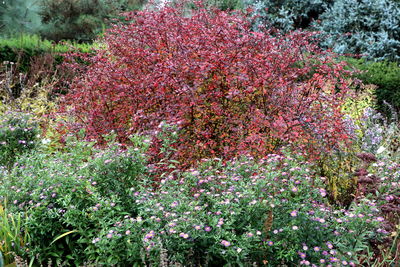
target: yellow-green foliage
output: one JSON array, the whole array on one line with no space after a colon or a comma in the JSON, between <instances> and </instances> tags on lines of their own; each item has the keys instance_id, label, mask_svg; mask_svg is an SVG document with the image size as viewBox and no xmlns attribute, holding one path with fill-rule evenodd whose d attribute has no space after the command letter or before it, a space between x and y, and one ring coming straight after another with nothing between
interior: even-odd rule
<instances>
[{"instance_id":1,"label":"yellow-green foliage","mask_svg":"<svg viewBox=\"0 0 400 267\"><path fill-rule=\"evenodd\" d=\"M0 97L4 100L0 104L0 114L12 110L16 110L24 112L33 114L36 118L42 118L46 114L50 113L55 107L55 103L49 100L49 92L52 88L50 83L43 85L36 84L32 87L26 88L21 93L20 97L13 99L9 97L9 95L4 93L4 88L0 88Z\"/></svg>"},{"instance_id":2,"label":"yellow-green foliage","mask_svg":"<svg viewBox=\"0 0 400 267\"><path fill-rule=\"evenodd\" d=\"M355 120L359 120L363 116L365 108L373 108L375 105L375 99L374 94L376 89L376 85L362 85L360 89L352 91L352 97L347 98L345 103L342 108L342 111L346 114L351 118Z\"/></svg>"},{"instance_id":3,"label":"yellow-green foliage","mask_svg":"<svg viewBox=\"0 0 400 267\"><path fill-rule=\"evenodd\" d=\"M356 184L353 175L357 167L359 167L360 161L353 152L349 149L345 149L341 152L323 155L317 163L317 171L319 175L326 178L327 187L330 194L331 201L335 203L345 205L350 203L352 199Z\"/></svg>"},{"instance_id":4,"label":"yellow-green foliage","mask_svg":"<svg viewBox=\"0 0 400 267\"><path fill-rule=\"evenodd\" d=\"M16 111L33 114L35 117L40 118L51 111L55 106L55 102L49 101L51 90L52 92L56 79L48 77L31 85L28 80L26 75L22 73L18 73L16 70L15 64L9 63L0 64L0 114L9 111Z\"/></svg>"},{"instance_id":5,"label":"yellow-green foliage","mask_svg":"<svg viewBox=\"0 0 400 267\"><path fill-rule=\"evenodd\" d=\"M376 85L362 85L360 89L356 90L353 90L350 97L348 97L345 103L342 107L342 111L351 119L354 124L355 128L354 127L355 133L357 138L362 138L363 132L363 125L362 121L364 113L367 108L374 108L376 103L375 96Z\"/></svg>"},{"instance_id":6,"label":"yellow-green foliage","mask_svg":"<svg viewBox=\"0 0 400 267\"><path fill-rule=\"evenodd\" d=\"M37 35L20 34L20 35L10 38L0 38L0 47L8 46L16 49L27 50L41 50L51 52L60 53L64 53L68 52L72 50L77 50L81 52L88 53L102 44L95 42L91 44L85 43L80 43L68 41L57 43L44 39Z\"/></svg>"}]
</instances>

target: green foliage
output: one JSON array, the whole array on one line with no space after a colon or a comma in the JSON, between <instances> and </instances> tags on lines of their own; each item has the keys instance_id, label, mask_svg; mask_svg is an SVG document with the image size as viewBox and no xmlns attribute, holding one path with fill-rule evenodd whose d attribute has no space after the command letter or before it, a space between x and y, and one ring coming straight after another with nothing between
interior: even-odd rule
<instances>
[{"instance_id":1,"label":"green foliage","mask_svg":"<svg viewBox=\"0 0 400 267\"><path fill-rule=\"evenodd\" d=\"M136 9L140 7L145 2L141 0L131 1L133 0L77 0L42 0L40 13L44 26L41 34L46 38L57 41L62 40L75 40L87 42L91 41L97 37L103 30L106 26L110 24L112 19L119 19L119 13Z\"/></svg>"},{"instance_id":2,"label":"green foliage","mask_svg":"<svg viewBox=\"0 0 400 267\"><path fill-rule=\"evenodd\" d=\"M30 116L26 114L14 112L10 112L0 116L0 166L6 167L10 169L14 163L17 157L23 153L31 150L35 147L36 143L36 139L38 134L38 125L34 122L30 121Z\"/></svg>"},{"instance_id":3,"label":"green foliage","mask_svg":"<svg viewBox=\"0 0 400 267\"><path fill-rule=\"evenodd\" d=\"M400 112L400 67L398 63L385 61L379 62L374 62L362 60L350 59L345 59L355 68L361 70L361 72L355 76L365 84L372 84L377 86L375 93L376 98L377 102L377 106L378 110L389 116L391 116L393 112L390 107L391 106L396 112ZM389 105L385 104L386 101Z\"/></svg>"},{"instance_id":4,"label":"green foliage","mask_svg":"<svg viewBox=\"0 0 400 267\"><path fill-rule=\"evenodd\" d=\"M26 216L21 214L13 214L9 212L7 207L7 203L5 200L0 206L0 266L4 266L12 263L13 261L14 255L21 255L26 246L29 241L29 237L28 233L24 230L24 224L26 220Z\"/></svg>"},{"instance_id":5,"label":"green foliage","mask_svg":"<svg viewBox=\"0 0 400 267\"><path fill-rule=\"evenodd\" d=\"M320 18L320 22L314 24L316 30L322 31L321 35L322 45L329 48L332 48L334 52L345 54L359 54L368 59L400 61L400 4L389 0L336 0L333 5L324 12Z\"/></svg>"},{"instance_id":6,"label":"green foliage","mask_svg":"<svg viewBox=\"0 0 400 267\"><path fill-rule=\"evenodd\" d=\"M11 203L9 211L16 215L29 211L29 216L24 226L29 232L31 240L24 257L36 257L41 264L50 260L58 264L82 265L89 262L98 265L167 264L171 265L184 264L203 266L213 264L249 265L254 262L261 263L266 261L273 266L284 264L294 265L304 260L314 263L333 257L337 260L357 263L357 256L369 247L368 243L371 238L380 239L374 232L380 225L377 210L367 202L353 203L346 212L336 210L329 206L324 188L324 181L310 171L310 165L299 158L271 155L258 162L250 158L243 158L224 163L219 159L206 160L198 168L182 173L175 172L162 178L157 188L149 186L152 182L146 172L154 167L146 165L143 153L149 146L142 136L131 139L138 146L125 150L122 145L113 145L104 151L93 148L93 143L84 143L69 139L63 153L57 151L51 155L39 152L21 157L12 172L6 175L0 185L0 195ZM324 256L323 250L333 251L334 255ZM299 252L308 254L306 259ZM355 241L353 232L358 233ZM367 219L363 214L369 214Z\"/></svg>"},{"instance_id":7,"label":"green foliage","mask_svg":"<svg viewBox=\"0 0 400 267\"><path fill-rule=\"evenodd\" d=\"M282 0L244 0L245 4L250 7L253 8L256 15L260 16L257 20L257 25L272 26L282 30L287 31L298 29L304 29L310 26L313 20L318 19L325 10L332 4L333 0Z\"/></svg>"},{"instance_id":8,"label":"green foliage","mask_svg":"<svg viewBox=\"0 0 400 267\"><path fill-rule=\"evenodd\" d=\"M99 43L89 44L80 44L73 42L65 42L56 44L50 41L43 39L37 35L31 35L21 34L21 36L9 38L0 38L0 63L5 61L8 62L15 62L18 66L18 71L25 73L29 71L36 58L41 56L50 55L54 58L54 64L60 64L63 60L61 54L69 52L78 52L87 53L91 52L100 45Z\"/></svg>"},{"instance_id":9,"label":"green foliage","mask_svg":"<svg viewBox=\"0 0 400 267\"><path fill-rule=\"evenodd\" d=\"M215 7L221 10L225 11L229 10L233 10L242 9L244 6L244 4L242 0L209 0L204 2L208 5L212 7Z\"/></svg>"},{"instance_id":10,"label":"green foliage","mask_svg":"<svg viewBox=\"0 0 400 267\"><path fill-rule=\"evenodd\" d=\"M39 1L31 0L2 0L0 3L0 32L2 35L11 36L21 33L36 33L40 30L41 24L41 20L38 14L40 6L39 5Z\"/></svg>"},{"instance_id":11,"label":"green foliage","mask_svg":"<svg viewBox=\"0 0 400 267\"><path fill-rule=\"evenodd\" d=\"M117 221L121 221L125 215L135 216L137 212L135 200L124 198L131 190L135 191L145 170L142 164L142 147L125 151L120 146L114 146L103 152L94 148L92 143L86 143L76 142L74 138L69 137L63 152L54 151L52 155L39 151L46 151L47 144L43 144L36 153L20 158L16 166L0 184L0 195L12 201L13 206L11 211L16 214L29 210L30 214L24 226L29 232L31 239L28 252L22 254L30 258L39 255L38 260L43 263L49 259L58 264L65 262L71 265L81 266L86 262L93 259L84 252L98 233L113 226ZM75 231L57 239L60 235L75 230ZM12 190L7 192L7 188Z\"/></svg>"}]
</instances>

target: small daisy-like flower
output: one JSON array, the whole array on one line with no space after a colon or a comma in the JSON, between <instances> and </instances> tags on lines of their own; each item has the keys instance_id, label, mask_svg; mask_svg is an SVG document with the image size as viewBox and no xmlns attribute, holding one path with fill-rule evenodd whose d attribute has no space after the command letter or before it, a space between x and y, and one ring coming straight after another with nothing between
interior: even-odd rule
<instances>
[{"instance_id":1,"label":"small daisy-like flower","mask_svg":"<svg viewBox=\"0 0 400 267\"><path fill-rule=\"evenodd\" d=\"M298 212L295 210L294 210L289 214L293 217L296 217Z\"/></svg>"},{"instance_id":2,"label":"small daisy-like flower","mask_svg":"<svg viewBox=\"0 0 400 267\"><path fill-rule=\"evenodd\" d=\"M320 250L320 248L316 246L317 247L312 248L315 250L313 251L319 252Z\"/></svg>"},{"instance_id":3,"label":"small daisy-like flower","mask_svg":"<svg viewBox=\"0 0 400 267\"><path fill-rule=\"evenodd\" d=\"M376 220L380 222L384 221L384 218L382 217L377 217Z\"/></svg>"},{"instance_id":4,"label":"small daisy-like flower","mask_svg":"<svg viewBox=\"0 0 400 267\"><path fill-rule=\"evenodd\" d=\"M256 231L256 235L261 235L262 234L261 231Z\"/></svg>"},{"instance_id":5,"label":"small daisy-like flower","mask_svg":"<svg viewBox=\"0 0 400 267\"><path fill-rule=\"evenodd\" d=\"M112 238L113 236L113 234L112 233L108 233L106 237L108 238Z\"/></svg>"},{"instance_id":6,"label":"small daisy-like flower","mask_svg":"<svg viewBox=\"0 0 400 267\"><path fill-rule=\"evenodd\" d=\"M200 225L196 225L193 227L197 230L200 230L201 228L201 226Z\"/></svg>"},{"instance_id":7,"label":"small daisy-like flower","mask_svg":"<svg viewBox=\"0 0 400 267\"><path fill-rule=\"evenodd\" d=\"M224 240L222 240L221 243L223 246L228 247L232 244L228 241Z\"/></svg>"},{"instance_id":8,"label":"small daisy-like flower","mask_svg":"<svg viewBox=\"0 0 400 267\"><path fill-rule=\"evenodd\" d=\"M211 227L207 226L203 229L207 232L210 232L211 231Z\"/></svg>"},{"instance_id":9,"label":"small daisy-like flower","mask_svg":"<svg viewBox=\"0 0 400 267\"><path fill-rule=\"evenodd\" d=\"M306 260L303 260L299 262L301 263L299 264L304 265L308 265L306 266L310 265L310 262Z\"/></svg>"},{"instance_id":10,"label":"small daisy-like flower","mask_svg":"<svg viewBox=\"0 0 400 267\"><path fill-rule=\"evenodd\" d=\"M124 233L127 235L128 235L132 232L129 230L128 230Z\"/></svg>"},{"instance_id":11,"label":"small daisy-like flower","mask_svg":"<svg viewBox=\"0 0 400 267\"><path fill-rule=\"evenodd\" d=\"M185 239L189 238L189 235L186 233L180 233L179 236Z\"/></svg>"},{"instance_id":12,"label":"small daisy-like flower","mask_svg":"<svg viewBox=\"0 0 400 267\"><path fill-rule=\"evenodd\" d=\"M330 257L330 262L338 262L338 259L334 257Z\"/></svg>"},{"instance_id":13,"label":"small daisy-like flower","mask_svg":"<svg viewBox=\"0 0 400 267\"><path fill-rule=\"evenodd\" d=\"M269 246L271 246L275 243L272 241L268 241L267 244Z\"/></svg>"},{"instance_id":14,"label":"small daisy-like flower","mask_svg":"<svg viewBox=\"0 0 400 267\"><path fill-rule=\"evenodd\" d=\"M294 230L298 230L299 229L298 226L293 226L292 229Z\"/></svg>"},{"instance_id":15,"label":"small daisy-like flower","mask_svg":"<svg viewBox=\"0 0 400 267\"><path fill-rule=\"evenodd\" d=\"M295 193L298 192L298 188L296 187L294 187L290 190Z\"/></svg>"},{"instance_id":16,"label":"small daisy-like flower","mask_svg":"<svg viewBox=\"0 0 400 267\"><path fill-rule=\"evenodd\" d=\"M155 236L155 232L153 231L151 231L145 235L145 239L150 239L154 237Z\"/></svg>"},{"instance_id":17,"label":"small daisy-like flower","mask_svg":"<svg viewBox=\"0 0 400 267\"><path fill-rule=\"evenodd\" d=\"M329 249L332 249L333 247L332 243L331 242L327 242L326 244Z\"/></svg>"},{"instance_id":18,"label":"small daisy-like flower","mask_svg":"<svg viewBox=\"0 0 400 267\"><path fill-rule=\"evenodd\" d=\"M300 258L305 259L306 258L306 254L302 252L298 252L298 253L300 257Z\"/></svg>"},{"instance_id":19,"label":"small daisy-like flower","mask_svg":"<svg viewBox=\"0 0 400 267\"><path fill-rule=\"evenodd\" d=\"M325 197L327 193L326 194L326 190L321 188L319 191L320 191L320 195L323 197Z\"/></svg>"},{"instance_id":20,"label":"small daisy-like flower","mask_svg":"<svg viewBox=\"0 0 400 267\"><path fill-rule=\"evenodd\" d=\"M254 235L254 234L250 232L246 234L248 238L249 237L253 237Z\"/></svg>"}]
</instances>

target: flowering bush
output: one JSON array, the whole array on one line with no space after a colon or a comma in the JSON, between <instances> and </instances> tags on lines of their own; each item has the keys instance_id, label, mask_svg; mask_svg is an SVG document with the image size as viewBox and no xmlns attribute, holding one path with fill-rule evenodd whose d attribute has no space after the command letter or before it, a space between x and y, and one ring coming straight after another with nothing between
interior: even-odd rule
<instances>
[{"instance_id":1,"label":"flowering bush","mask_svg":"<svg viewBox=\"0 0 400 267\"><path fill-rule=\"evenodd\" d=\"M10 168L14 162L17 156L34 148L36 144L37 136L39 132L38 129L38 125L34 122L30 120L30 116L27 114L16 112L9 112L3 115L0 115L0 167Z\"/></svg>"},{"instance_id":2,"label":"flowering bush","mask_svg":"<svg viewBox=\"0 0 400 267\"><path fill-rule=\"evenodd\" d=\"M158 188L153 188L150 175L151 165L146 165L143 152L149 145L137 137L132 141L139 145L123 152L120 145L115 145L103 152L81 142L68 142L66 153L56 153L50 157L39 153L19 159L16 166L0 185L0 197L8 200L10 212L15 214L29 212L25 226L31 238L31 243L26 245L26 256L35 257L42 263L50 259L58 263L65 261L70 264L79 265L89 263L110 265L114 264L131 265L135 263L161 265L192 264L196 266L214 263L219 265L234 264L268 263L273 266L281 264L320 264L326 262L355 265L368 249L370 239L379 240L386 230L377 231L381 226L383 219L378 208L372 201L362 200L355 202L347 209L336 209L329 205L323 179L316 176L311 170L312 165L297 157L270 155L259 162L246 157L224 163L219 159L206 160L196 169L191 169L183 173L173 172L163 177ZM121 172L121 180L114 181L117 171ZM111 175L111 181L107 181L106 175Z\"/></svg>"},{"instance_id":3,"label":"flowering bush","mask_svg":"<svg viewBox=\"0 0 400 267\"><path fill-rule=\"evenodd\" d=\"M139 132L154 133L161 122L177 126L179 138L175 146L175 158L189 165L198 159L215 156L229 158L244 153L263 156L284 144L293 143L299 148L315 154L322 150L329 150L347 139L340 108L346 94L347 84L342 64L334 62L329 54L323 53L312 43L310 34L295 32L285 35L270 36L269 31L253 32L245 15L238 13L226 13L218 10L210 11L199 8L186 17L181 10L166 6L160 10L152 11L146 10L127 15L133 22L127 25L118 25L106 33L104 40L108 49L98 51L98 55L87 60L92 64L83 75L75 80L70 92L65 99L63 110L76 118L76 124L70 125L71 130L85 128L89 139L102 140L102 135L115 131L120 142L126 142L130 134Z\"/></svg>"}]
</instances>

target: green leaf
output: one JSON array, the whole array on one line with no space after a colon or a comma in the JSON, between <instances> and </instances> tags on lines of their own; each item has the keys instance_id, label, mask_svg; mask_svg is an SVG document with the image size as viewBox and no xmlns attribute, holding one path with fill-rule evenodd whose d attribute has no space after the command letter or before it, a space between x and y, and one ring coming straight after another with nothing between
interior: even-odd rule
<instances>
[{"instance_id":1,"label":"green leaf","mask_svg":"<svg viewBox=\"0 0 400 267\"><path fill-rule=\"evenodd\" d=\"M74 230L67 232L55 238L50 244L51 245L56 241L72 233L77 232L79 231L77 230Z\"/></svg>"}]
</instances>

